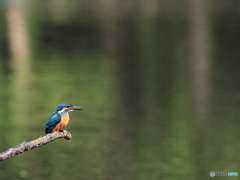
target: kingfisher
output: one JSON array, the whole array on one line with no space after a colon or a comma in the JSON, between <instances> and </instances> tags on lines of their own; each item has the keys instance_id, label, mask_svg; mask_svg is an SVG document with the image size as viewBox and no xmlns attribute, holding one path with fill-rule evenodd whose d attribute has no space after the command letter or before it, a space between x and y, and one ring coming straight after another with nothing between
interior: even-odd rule
<instances>
[{"instance_id":1,"label":"kingfisher","mask_svg":"<svg viewBox=\"0 0 240 180\"><path fill-rule=\"evenodd\" d=\"M63 132L62 128L64 128L68 123L70 119L68 111L69 112L70 112L74 110L85 110L85 108L84 107L74 106L68 103L59 103L56 110L50 117L45 127L45 133L51 133L57 131Z\"/></svg>"}]
</instances>

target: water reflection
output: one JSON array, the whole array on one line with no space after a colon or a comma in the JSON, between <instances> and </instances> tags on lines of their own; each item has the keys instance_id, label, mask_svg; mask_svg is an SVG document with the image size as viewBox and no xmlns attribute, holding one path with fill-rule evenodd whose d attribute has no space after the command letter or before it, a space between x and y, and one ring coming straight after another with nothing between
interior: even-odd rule
<instances>
[{"instance_id":1,"label":"water reflection","mask_svg":"<svg viewBox=\"0 0 240 180\"><path fill-rule=\"evenodd\" d=\"M30 141L44 134L45 123L60 101L87 106L87 111L71 114L71 120L66 129L70 131L73 137L70 141L58 140L47 145L22 154L5 161L1 162L0 175L1 179L89 179L138 179L204 179L209 176L209 171L239 171L238 154L240 148L238 144L239 92L239 80L238 43L234 43L237 37L238 21L231 21L235 25L232 31L228 29L230 21L218 21L223 18L211 19L215 22L207 29L213 33L208 35L209 41L213 39L207 58L207 72L202 66L203 58L197 54L211 43L203 41L200 47L197 39L193 39L199 35L206 37L202 32L193 28L188 29L188 24L194 25L195 11L191 11L193 18L190 23L181 8L186 8L185 3L180 8L173 9L175 0L165 5L161 12L147 16L147 9L139 9L140 17L133 13L120 13L116 17L113 10L116 4L100 4L107 8L105 13L88 8L92 15L84 19L81 12L75 11L78 3L74 2L76 6L70 12L76 12L62 18L47 18L52 13L50 4L40 5L37 9L35 0L30 9L29 31L28 35L30 39L32 57L28 57L27 63L17 58L18 63L10 67L10 61L14 59L9 50L9 56L2 54L0 66L0 96L1 100L0 121L1 152L24 141ZM229 6L215 5L218 10L215 15L220 18L228 13ZM1 30L6 26L4 18L0 16ZM4 35L0 34L1 43L10 41ZM191 44L195 48L190 48L187 39L192 39ZM227 36L222 29L231 32ZM201 22L196 22L195 26L201 26ZM194 8L199 8L193 3ZM230 42L228 47L225 42Z\"/></svg>"}]
</instances>

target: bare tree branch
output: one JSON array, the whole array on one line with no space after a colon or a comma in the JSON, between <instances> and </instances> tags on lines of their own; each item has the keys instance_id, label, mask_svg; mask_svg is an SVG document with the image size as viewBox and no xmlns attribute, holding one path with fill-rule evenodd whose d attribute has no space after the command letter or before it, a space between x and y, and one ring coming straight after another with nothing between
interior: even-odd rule
<instances>
[{"instance_id":1,"label":"bare tree branch","mask_svg":"<svg viewBox=\"0 0 240 180\"><path fill-rule=\"evenodd\" d=\"M6 160L7 159L11 157L19 154L25 152L23 151L28 151L46 144L60 138L65 138L66 140L70 140L72 136L68 131L64 130L61 132L57 131L46 135L35 140L28 142L24 142L20 144L1 153L0 154L0 161Z\"/></svg>"}]
</instances>

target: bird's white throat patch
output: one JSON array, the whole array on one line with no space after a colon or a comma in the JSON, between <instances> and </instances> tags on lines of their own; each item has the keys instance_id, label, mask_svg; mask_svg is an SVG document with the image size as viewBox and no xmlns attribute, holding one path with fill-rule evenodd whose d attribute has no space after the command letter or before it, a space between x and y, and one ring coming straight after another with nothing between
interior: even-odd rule
<instances>
[{"instance_id":1,"label":"bird's white throat patch","mask_svg":"<svg viewBox=\"0 0 240 180\"><path fill-rule=\"evenodd\" d=\"M68 112L73 111L72 109L64 109L66 110L61 110L57 112L61 115L62 115Z\"/></svg>"}]
</instances>

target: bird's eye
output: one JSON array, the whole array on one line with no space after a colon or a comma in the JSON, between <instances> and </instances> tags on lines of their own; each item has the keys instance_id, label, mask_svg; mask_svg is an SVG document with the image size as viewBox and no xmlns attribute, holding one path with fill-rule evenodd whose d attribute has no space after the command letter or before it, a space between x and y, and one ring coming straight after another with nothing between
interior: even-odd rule
<instances>
[{"instance_id":1,"label":"bird's eye","mask_svg":"<svg viewBox=\"0 0 240 180\"><path fill-rule=\"evenodd\" d=\"M70 106L67 106L68 109Z\"/></svg>"}]
</instances>

